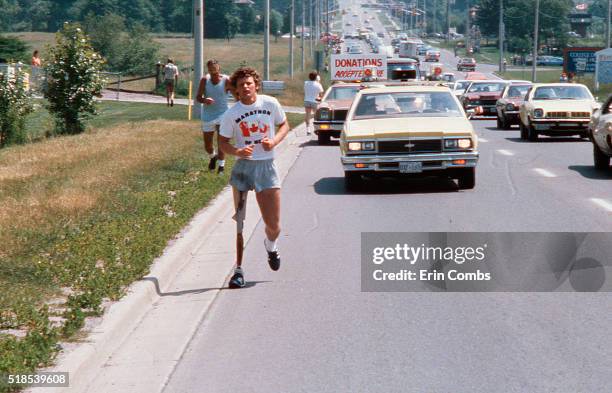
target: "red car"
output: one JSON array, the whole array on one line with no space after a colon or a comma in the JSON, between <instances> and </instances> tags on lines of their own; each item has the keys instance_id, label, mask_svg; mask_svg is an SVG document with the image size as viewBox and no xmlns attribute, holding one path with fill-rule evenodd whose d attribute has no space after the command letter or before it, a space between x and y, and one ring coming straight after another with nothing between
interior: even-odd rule
<instances>
[{"instance_id":1,"label":"red car","mask_svg":"<svg viewBox=\"0 0 612 393\"><path fill-rule=\"evenodd\" d=\"M524 82L512 82L507 86L505 88L500 99L496 102L497 120L497 128L504 129L510 129L512 125L519 125L519 107L529 89L532 85L529 81Z\"/></svg>"},{"instance_id":2,"label":"red car","mask_svg":"<svg viewBox=\"0 0 612 393\"><path fill-rule=\"evenodd\" d=\"M475 81L470 84L461 98L462 103L465 110L474 110L474 116L496 116L496 104L508 82L502 81L488 80L486 81Z\"/></svg>"},{"instance_id":3,"label":"red car","mask_svg":"<svg viewBox=\"0 0 612 393\"><path fill-rule=\"evenodd\" d=\"M314 122L315 135L317 135L319 144L327 144L332 136L339 139L346 116L355 96L362 86L358 83L337 83L328 88L323 97L315 113Z\"/></svg>"},{"instance_id":4,"label":"red car","mask_svg":"<svg viewBox=\"0 0 612 393\"><path fill-rule=\"evenodd\" d=\"M457 70L460 71L475 71L476 67L476 60L473 58L461 58L458 63L457 66Z\"/></svg>"}]
</instances>

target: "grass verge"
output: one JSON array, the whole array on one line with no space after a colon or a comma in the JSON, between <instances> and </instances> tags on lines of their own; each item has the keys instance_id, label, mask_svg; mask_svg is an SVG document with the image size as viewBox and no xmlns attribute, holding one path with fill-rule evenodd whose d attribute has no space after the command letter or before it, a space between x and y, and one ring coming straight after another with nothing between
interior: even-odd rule
<instances>
[{"instance_id":1,"label":"grass verge","mask_svg":"<svg viewBox=\"0 0 612 393\"><path fill-rule=\"evenodd\" d=\"M93 122L96 126L82 135L55 138L28 145L10 147L0 151L0 299L0 375L31 372L52 362L62 340L72 340L87 316L100 315L102 301L120 299L128 285L147 274L151 263L192 217L226 186L233 159L228 159L228 173L220 177L206 170L207 161L202 159L202 142L198 122L146 119L179 116L178 107L168 110L164 105L111 103L103 103L103 114ZM289 122L294 126L302 121L304 115L288 114ZM45 115L40 113L36 119L30 119L33 125L45 123ZM0 383L0 392L9 392L17 389Z\"/></svg>"}]
</instances>

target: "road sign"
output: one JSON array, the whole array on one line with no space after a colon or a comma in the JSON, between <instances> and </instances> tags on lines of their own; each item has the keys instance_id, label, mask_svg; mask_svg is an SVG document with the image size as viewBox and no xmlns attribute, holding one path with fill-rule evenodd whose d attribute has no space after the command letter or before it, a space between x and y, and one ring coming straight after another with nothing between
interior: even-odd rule
<instances>
[{"instance_id":1,"label":"road sign","mask_svg":"<svg viewBox=\"0 0 612 393\"><path fill-rule=\"evenodd\" d=\"M564 72L576 74L591 73L595 73L595 64L596 62L595 53L601 50L601 47L570 47L568 48L564 48L563 52L564 62Z\"/></svg>"},{"instance_id":2,"label":"road sign","mask_svg":"<svg viewBox=\"0 0 612 393\"><path fill-rule=\"evenodd\" d=\"M373 70L375 67L377 79L386 79L387 75L387 59L386 55L370 54L340 54L331 56L331 80L345 81L360 80L364 78L366 69Z\"/></svg>"},{"instance_id":3,"label":"road sign","mask_svg":"<svg viewBox=\"0 0 612 393\"><path fill-rule=\"evenodd\" d=\"M600 84L612 84L612 47L607 49L596 52L596 69L595 74L596 86L596 90L598 90Z\"/></svg>"}]
</instances>

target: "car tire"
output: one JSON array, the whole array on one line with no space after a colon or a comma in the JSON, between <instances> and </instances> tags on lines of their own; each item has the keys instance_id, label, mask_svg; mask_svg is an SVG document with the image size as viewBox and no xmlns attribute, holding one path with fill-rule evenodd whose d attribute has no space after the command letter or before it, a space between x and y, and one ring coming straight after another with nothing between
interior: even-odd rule
<instances>
[{"instance_id":1,"label":"car tire","mask_svg":"<svg viewBox=\"0 0 612 393\"><path fill-rule=\"evenodd\" d=\"M497 128L499 129L503 129L503 123L501 119L498 114L497 118Z\"/></svg>"},{"instance_id":2,"label":"car tire","mask_svg":"<svg viewBox=\"0 0 612 393\"><path fill-rule=\"evenodd\" d=\"M473 189L475 186L475 178L476 172L475 168L464 168L462 172L457 179L459 189Z\"/></svg>"},{"instance_id":3,"label":"car tire","mask_svg":"<svg viewBox=\"0 0 612 393\"><path fill-rule=\"evenodd\" d=\"M502 119L502 127L504 130L508 130L512 129L510 122L507 120L505 116L503 116Z\"/></svg>"},{"instance_id":4,"label":"car tire","mask_svg":"<svg viewBox=\"0 0 612 393\"><path fill-rule=\"evenodd\" d=\"M325 145L330 143L330 135L328 134L319 132L318 136L317 134L318 144L321 145Z\"/></svg>"},{"instance_id":5,"label":"car tire","mask_svg":"<svg viewBox=\"0 0 612 393\"><path fill-rule=\"evenodd\" d=\"M608 170L610 166L610 156L607 155L600 150L596 143L593 144L593 149L594 165L595 169L602 171L604 170Z\"/></svg>"},{"instance_id":6,"label":"car tire","mask_svg":"<svg viewBox=\"0 0 612 393\"><path fill-rule=\"evenodd\" d=\"M527 129L527 138L528 140L533 142L538 140L539 135L534 126L530 124L528 124Z\"/></svg>"},{"instance_id":7,"label":"car tire","mask_svg":"<svg viewBox=\"0 0 612 393\"><path fill-rule=\"evenodd\" d=\"M587 132L582 132L577 135L582 139L590 139L589 137L589 133Z\"/></svg>"},{"instance_id":8,"label":"car tire","mask_svg":"<svg viewBox=\"0 0 612 393\"><path fill-rule=\"evenodd\" d=\"M520 137L522 140L526 140L528 139L528 135L527 130L523 123L519 119Z\"/></svg>"},{"instance_id":9,"label":"car tire","mask_svg":"<svg viewBox=\"0 0 612 393\"><path fill-rule=\"evenodd\" d=\"M362 183L361 174L358 172L349 171L345 171L344 174L344 179L345 189L349 191L354 191L359 189Z\"/></svg>"}]
</instances>

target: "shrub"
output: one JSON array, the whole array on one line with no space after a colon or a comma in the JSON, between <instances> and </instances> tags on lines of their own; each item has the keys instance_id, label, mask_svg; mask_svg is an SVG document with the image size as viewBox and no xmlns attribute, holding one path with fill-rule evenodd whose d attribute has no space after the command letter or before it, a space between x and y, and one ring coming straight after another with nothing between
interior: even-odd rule
<instances>
[{"instance_id":1,"label":"shrub","mask_svg":"<svg viewBox=\"0 0 612 393\"><path fill-rule=\"evenodd\" d=\"M16 38L12 37L0 36L0 63L6 62L21 61L26 61L28 56L28 46L22 41Z\"/></svg>"},{"instance_id":2,"label":"shrub","mask_svg":"<svg viewBox=\"0 0 612 393\"><path fill-rule=\"evenodd\" d=\"M26 85L26 73L18 69L13 75L5 74L0 73L0 147L15 143L23 143L26 141L25 118L33 109Z\"/></svg>"},{"instance_id":3,"label":"shrub","mask_svg":"<svg viewBox=\"0 0 612 393\"><path fill-rule=\"evenodd\" d=\"M88 38L78 25L65 23L63 29L56 34L56 46L51 49L51 58L46 67L48 78L48 87L45 95L48 100L48 109L55 118L55 134L76 134L84 131L86 119L96 114L94 97L100 95L103 85L103 80L100 73L103 63L101 56L93 50Z\"/></svg>"}]
</instances>

